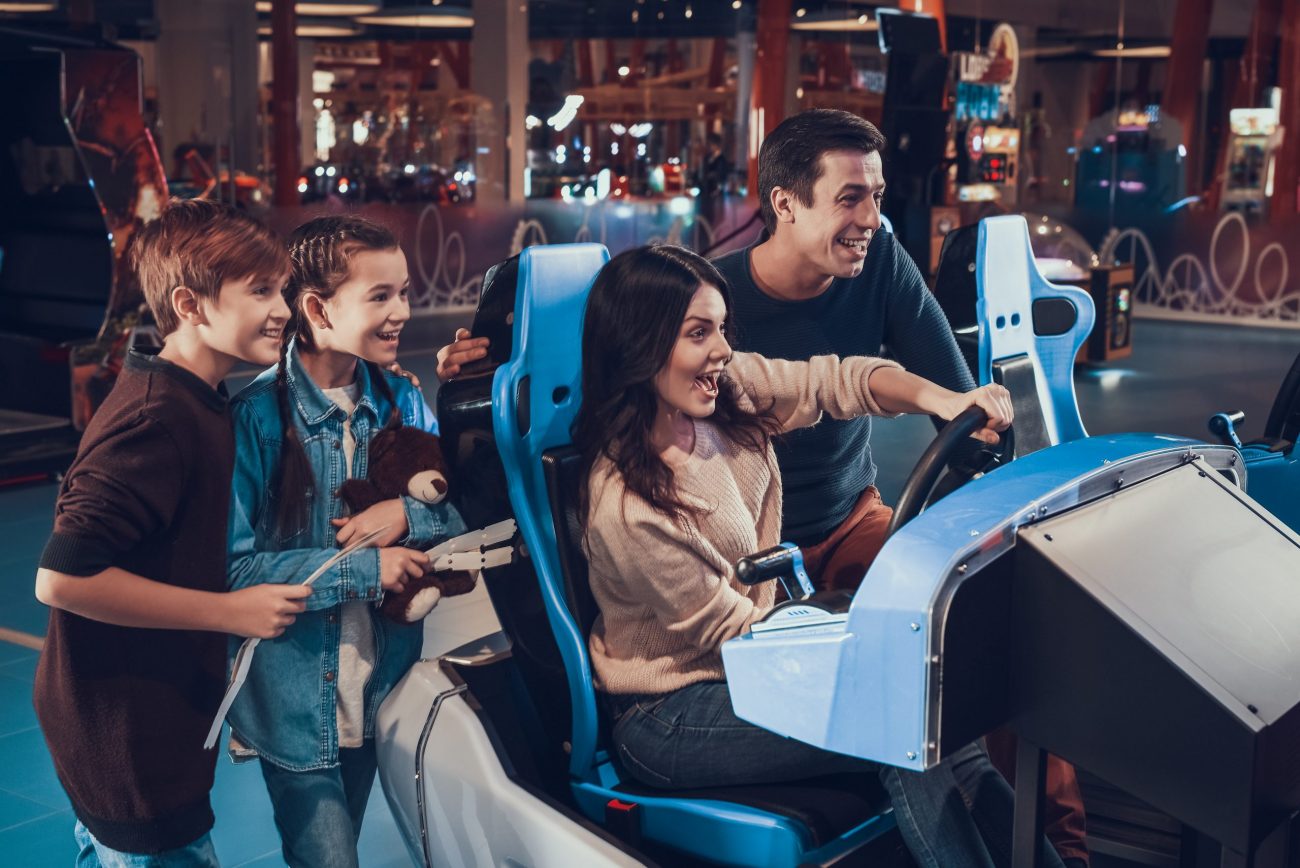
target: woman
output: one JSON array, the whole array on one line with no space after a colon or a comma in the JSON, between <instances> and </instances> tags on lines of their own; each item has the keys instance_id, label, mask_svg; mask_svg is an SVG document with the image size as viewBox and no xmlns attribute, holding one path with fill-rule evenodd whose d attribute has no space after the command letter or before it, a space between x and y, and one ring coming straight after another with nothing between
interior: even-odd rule
<instances>
[{"instance_id":1,"label":"woman","mask_svg":"<svg viewBox=\"0 0 1300 868\"><path fill-rule=\"evenodd\" d=\"M754 726L733 715L719 647L747 630L775 604L773 583L745 587L736 580L733 565L739 558L780 542L781 481L770 439L781 432L815 424L824 413L839 418L912 412L952 418L971 405L985 409L989 421L975 436L994 444L1013 418L1009 395L1001 386L987 386L964 395L941 388L884 359L817 357L808 362L791 362L732 352L727 341L731 306L725 280L706 260L682 248L660 246L635 249L616 256L600 271L589 296L583 332L583 402L572 433L585 465L582 499L591 588L601 611L589 640L595 683L614 719L613 742L624 769L643 783L669 789L785 781L844 771L875 771L890 794L904 839L919 864L933 868L1010 864L1012 793L979 745L970 745L925 774L905 771L831 753ZM1044 840L1044 865L1062 864Z\"/></svg>"}]
</instances>

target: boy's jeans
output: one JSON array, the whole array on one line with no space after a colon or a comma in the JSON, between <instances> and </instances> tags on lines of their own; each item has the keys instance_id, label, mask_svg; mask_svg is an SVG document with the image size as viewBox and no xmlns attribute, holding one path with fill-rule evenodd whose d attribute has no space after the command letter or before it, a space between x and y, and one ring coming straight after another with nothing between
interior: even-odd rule
<instances>
[{"instance_id":1,"label":"boy's jeans","mask_svg":"<svg viewBox=\"0 0 1300 868\"><path fill-rule=\"evenodd\" d=\"M900 833L921 868L1001 868L1010 864L1014 794L977 742L958 751L922 774L836 754L761 728L735 717L726 683L705 681L659 696L612 698L611 705L627 709L617 718L612 739L623 767L644 784L675 789L781 782L840 772L874 772L890 796ZM1062 868L1061 861L1044 837L1041 865Z\"/></svg>"},{"instance_id":2,"label":"boy's jeans","mask_svg":"<svg viewBox=\"0 0 1300 868\"><path fill-rule=\"evenodd\" d=\"M205 833L202 837L182 847L154 854L136 854L113 850L95 839L84 825L79 820L75 827L75 837L80 850L75 863L76 868L220 868L210 835Z\"/></svg>"},{"instance_id":3,"label":"boy's jeans","mask_svg":"<svg viewBox=\"0 0 1300 868\"><path fill-rule=\"evenodd\" d=\"M292 868L358 868L357 844L367 803L377 771L377 757L374 739L367 739L360 748L340 748L338 767L309 771L286 771L261 758L261 767L273 807L275 822L281 837L283 859Z\"/></svg>"}]
</instances>

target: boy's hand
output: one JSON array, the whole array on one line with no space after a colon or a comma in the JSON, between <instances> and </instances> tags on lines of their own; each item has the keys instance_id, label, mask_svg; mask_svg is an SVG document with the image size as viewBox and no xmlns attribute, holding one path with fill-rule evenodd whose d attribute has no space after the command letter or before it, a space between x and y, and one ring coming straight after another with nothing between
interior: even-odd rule
<instances>
[{"instance_id":1,"label":"boy's hand","mask_svg":"<svg viewBox=\"0 0 1300 868\"><path fill-rule=\"evenodd\" d=\"M336 541L344 547L355 538L359 538L375 530L387 526L388 530L374 540L374 545L380 548L391 546L408 534L409 528L402 501L399 497L375 504L359 513L345 518L331 519L331 524L340 530L336 533Z\"/></svg>"},{"instance_id":2,"label":"boy's hand","mask_svg":"<svg viewBox=\"0 0 1300 868\"><path fill-rule=\"evenodd\" d=\"M425 553L401 547L389 547L379 549L381 586L387 592L402 592L407 581L423 576L429 565L429 560Z\"/></svg>"},{"instance_id":3,"label":"boy's hand","mask_svg":"<svg viewBox=\"0 0 1300 868\"><path fill-rule=\"evenodd\" d=\"M294 622L297 614L306 610L306 599L312 592L312 587L299 584L261 584L229 592L222 597L227 606L227 631L245 638L271 639L280 636L288 626Z\"/></svg>"},{"instance_id":4,"label":"boy's hand","mask_svg":"<svg viewBox=\"0 0 1300 868\"><path fill-rule=\"evenodd\" d=\"M996 445L1000 439L998 432L1004 431L1012 424L1014 416L1010 393L1003 385L989 384L969 392L956 395L947 411L941 415L949 421L971 406L977 406L984 410L988 418L985 427L975 432L971 436L991 445Z\"/></svg>"},{"instance_id":5,"label":"boy's hand","mask_svg":"<svg viewBox=\"0 0 1300 868\"><path fill-rule=\"evenodd\" d=\"M439 380L444 382L457 376L463 365L486 357L489 338L472 338L469 330L463 328L456 330L454 342L438 350L436 374Z\"/></svg>"},{"instance_id":6,"label":"boy's hand","mask_svg":"<svg viewBox=\"0 0 1300 868\"><path fill-rule=\"evenodd\" d=\"M405 369L395 362L388 367L388 371L396 375L407 379L417 389L421 389L421 383L418 377L413 373Z\"/></svg>"}]
</instances>

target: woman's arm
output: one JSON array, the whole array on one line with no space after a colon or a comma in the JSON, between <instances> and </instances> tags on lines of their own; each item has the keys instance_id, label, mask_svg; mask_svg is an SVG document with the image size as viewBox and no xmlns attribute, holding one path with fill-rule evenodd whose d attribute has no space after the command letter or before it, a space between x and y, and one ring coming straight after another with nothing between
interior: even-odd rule
<instances>
[{"instance_id":1,"label":"woman's arm","mask_svg":"<svg viewBox=\"0 0 1300 868\"><path fill-rule=\"evenodd\" d=\"M840 420L865 415L886 415L891 412L880 406L868 385L872 373L881 368L898 368L898 363L875 357L857 357L817 356L805 361L773 359L750 353L735 353L727 369L728 375L738 386L755 409L770 408L781 424L783 431L814 425L824 413Z\"/></svg>"},{"instance_id":2,"label":"woman's arm","mask_svg":"<svg viewBox=\"0 0 1300 868\"><path fill-rule=\"evenodd\" d=\"M881 407L893 413L922 413L950 420L969 407L977 406L984 410L988 418L985 426L971 436L994 445L1000 440L998 432L1004 431L1012 423L1014 415L1009 392L1002 385L992 384L963 393L955 392L898 368L880 368L870 373L870 388Z\"/></svg>"}]
</instances>

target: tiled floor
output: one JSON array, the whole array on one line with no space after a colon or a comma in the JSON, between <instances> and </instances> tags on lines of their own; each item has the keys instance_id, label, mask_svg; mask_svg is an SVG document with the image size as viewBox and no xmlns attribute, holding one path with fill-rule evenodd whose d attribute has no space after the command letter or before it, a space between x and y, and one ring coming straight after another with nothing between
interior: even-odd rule
<instances>
[{"instance_id":1,"label":"tiled floor","mask_svg":"<svg viewBox=\"0 0 1300 868\"><path fill-rule=\"evenodd\" d=\"M1257 435L1284 373L1300 349L1300 332L1142 322L1137 325L1135 355L1120 363L1078 376L1079 398L1086 424L1094 434L1137 429L1203 437L1205 419L1218 410L1247 410L1246 435ZM29 701L37 652L10 642L0 641L0 864L22 866L70 865L74 854L69 805L56 780ZM0 490L0 628L43 636L47 612L32 596L31 583L39 553L50 528L55 490L53 483ZM237 766L221 761L213 800L217 818L214 838L224 865L279 866L278 840L257 766ZM881 422L872 443L881 469L879 485L887 501L891 500L932 433L923 418ZM437 653L477 637L493 626L482 593L443 601L429 626L427 653ZM376 786L362 836L362 863L367 866L403 866L410 863L382 794ZM406 362L428 385L434 382L429 351ZM439 324L439 337L451 326ZM424 345L438 346L437 336Z\"/></svg>"}]
</instances>

